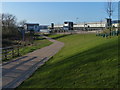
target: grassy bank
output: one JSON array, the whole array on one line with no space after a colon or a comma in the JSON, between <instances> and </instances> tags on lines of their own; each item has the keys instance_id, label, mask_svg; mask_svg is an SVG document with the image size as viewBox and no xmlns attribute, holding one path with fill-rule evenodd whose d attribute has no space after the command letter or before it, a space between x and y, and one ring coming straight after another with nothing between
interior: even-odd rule
<instances>
[{"instance_id":1,"label":"grassy bank","mask_svg":"<svg viewBox=\"0 0 120 90\"><path fill-rule=\"evenodd\" d=\"M59 53L58 53L50 60L43 66L36 71L33 76L28 79L22 84L18 87L21 88L113 88L118 87L118 37L112 37L111 39L101 38L102 37L97 37L93 34L78 34L74 35L70 35L65 37L59 38L56 39L58 40L65 43L65 45ZM58 37L54 35L49 37Z\"/></svg>"}]
</instances>

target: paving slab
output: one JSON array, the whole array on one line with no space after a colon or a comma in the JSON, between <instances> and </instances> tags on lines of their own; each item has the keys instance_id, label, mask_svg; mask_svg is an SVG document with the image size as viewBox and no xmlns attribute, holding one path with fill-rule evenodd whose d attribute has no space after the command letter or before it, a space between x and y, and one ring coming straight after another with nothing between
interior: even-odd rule
<instances>
[{"instance_id":1,"label":"paving slab","mask_svg":"<svg viewBox=\"0 0 120 90\"><path fill-rule=\"evenodd\" d=\"M29 68L33 66L31 65L22 65L18 67L15 69L20 70L25 70L25 71L29 69L31 69Z\"/></svg>"},{"instance_id":2,"label":"paving slab","mask_svg":"<svg viewBox=\"0 0 120 90\"><path fill-rule=\"evenodd\" d=\"M14 64L8 64L4 66L4 69L9 69L15 66Z\"/></svg>"},{"instance_id":3,"label":"paving slab","mask_svg":"<svg viewBox=\"0 0 120 90\"><path fill-rule=\"evenodd\" d=\"M14 77L15 78L21 75L21 73L15 72L10 72L5 75L3 76L10 77Z\"/></svg>"},{"instance_id":4,"label":"paving slab","mask_svg":"<svg viewBox=\"0 0 120 90\"><path fill-rule=\"evenodd\" d=\"M2 85L5 85L13 81L14 80L16 79L14 77L10 77L2 76L2 82L3 80Z\"/></svg>"},{"instance_id":5,"label":"paving slab","mask_svg":"<svg viewBox=\"0 0 120 90\"><path fill-rule=\"evenodd\" d=\"M2 68L2 88L4 89L11 88L15 88L20 85L23 81L30 77L40 66L45 65L43 64L47 61L59 51L64 45L64 43L60 42L45 36L41 36L47 39L52 42L54 43L50 45L34 51L34 52L29 53L24 56L18 58L10 61L8 62L3 63Z\"/></svg>"}]
</instances>

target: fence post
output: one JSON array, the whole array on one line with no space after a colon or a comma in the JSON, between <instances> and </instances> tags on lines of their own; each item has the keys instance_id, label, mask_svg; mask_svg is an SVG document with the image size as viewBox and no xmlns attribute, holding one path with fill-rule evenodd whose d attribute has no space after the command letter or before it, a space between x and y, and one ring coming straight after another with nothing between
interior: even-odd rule
<instances>
[{"instance_id":1,"label":"fence post","mask_svg":"<svg viewBox=\"0 0 120 90\"><path fill-rule=\"evenodd\" d=\"M13 59L15 55L14 54L14 49L15 51L14 47L10 48L12 49L12 57Z\"/></svg>"},{"instance_id":2,"label":"fence post","mask_svg":"<svg viewBox=\"0 0 120 90\"><path fill-rule=\"evenodd\" d=\"M7 49L4 49L5 53L4 52L5 59L6 61L7 57Z\"/></svg>"},{"instance_id":3,"label":"fence post","mask_svg":"<svg viewBox=\"0 0 120 90\"><path fill-rule=\"evenodd\" d=\"M17 48L18 54L19 57L19 44Z\"/></svg>"}]
</instances>

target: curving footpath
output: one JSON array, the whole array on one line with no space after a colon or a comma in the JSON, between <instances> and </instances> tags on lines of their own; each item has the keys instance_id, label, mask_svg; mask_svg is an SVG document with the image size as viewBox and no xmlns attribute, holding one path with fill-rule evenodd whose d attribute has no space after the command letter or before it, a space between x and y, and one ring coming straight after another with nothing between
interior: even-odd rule
<instances>
[{"instance_id":1,"label":"curving footpath","mask_svg":"<svg viewBox=\"0 0 120 90\"><path fill-rule=\"evenodd\" d=\"M4 63L2 66L2 88L4 89L11 88L15 88L21 84L24 80L28 78L41 66L53 56L64 46L64 43L60 42L45 36L41 36L47 39L52 42L54 43L50 45L43 48L37 50L33 52L29 53L24 56L18 58L9 62Z\"/></svg>"}]
</instances>

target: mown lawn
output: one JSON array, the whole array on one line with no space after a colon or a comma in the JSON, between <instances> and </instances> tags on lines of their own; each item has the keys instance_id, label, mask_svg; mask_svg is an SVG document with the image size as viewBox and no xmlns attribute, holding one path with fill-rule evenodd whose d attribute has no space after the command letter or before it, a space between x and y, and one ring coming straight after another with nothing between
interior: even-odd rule
<instances>
[{"instance_id":1,"label":"mown lawn","mask_svg":"<svg viewBox=\"0 0 120 90\"><path fill-rule=\"evenodd\" d=\"M56 39L58 40L65 43L65 45L59 53L58 53L52 58L44 65L37 70L33 75L18 87L18 89L21 88L114 88L118 87L118 37L113 37L108 39L100 37L97 37L93 34L76 34L74 35L69 35L64 37L58 38ZM57 35L55 36L49 36L52 37L57 37Z\"/></svg>"},{"instance_id":2,"label":"mown lawn","mask_svg":"<svg viewBox=\"0 0 120 90\"><path fill-rule=\"evenodd\" d=\"M26 54L34 51L41 48L49 45L53 43L49 41L48 40L41 37L39 37L37 41L36 39L33 44L34 45L26 46L20 49L20 53L21 55L25 55Z\"/></svg>"}]
</instances>

